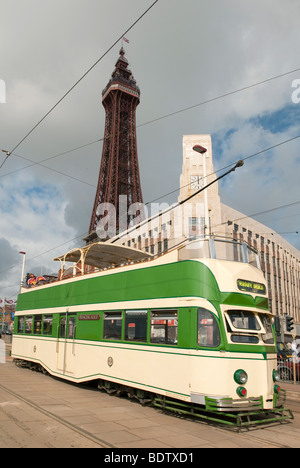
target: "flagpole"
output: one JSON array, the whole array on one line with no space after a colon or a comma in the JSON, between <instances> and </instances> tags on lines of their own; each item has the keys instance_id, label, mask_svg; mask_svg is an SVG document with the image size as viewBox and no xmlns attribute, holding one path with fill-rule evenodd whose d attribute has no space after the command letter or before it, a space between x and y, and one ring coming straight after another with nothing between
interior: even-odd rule
<instances>
[{"instance_id":1,"label":"flagpole","mask_svg":"<svg viewBox=\"0 0 300 468\"><path fill-rule=\"evenodd\" d=\"M26 256L26 252L18 252L23 255L23 260L22 269L20 285L20 292L23 285L24 278L25 266Z\"/></svg>"}]
</instances>

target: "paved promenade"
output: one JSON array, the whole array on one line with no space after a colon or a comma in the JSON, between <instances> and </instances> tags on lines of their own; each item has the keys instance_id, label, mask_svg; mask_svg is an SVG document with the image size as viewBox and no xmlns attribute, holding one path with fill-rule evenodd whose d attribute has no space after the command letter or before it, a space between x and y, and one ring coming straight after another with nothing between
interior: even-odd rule
<instances>
[{"instance_id":1,"label":"paved promenade","mask_svg":"<svg viewBox=\"0 0 300 468\"><path fill-rule=\"evenodd\" d=\"M16 367L8 355L6 364L0 364L0 448L38 447L43 448L75 447L116 449L117 448L130 449L166 449L173 451L201 448L207 448L300 447L300 414L297 413L294 421L265 428L261 428L242 433L238 433L185 418L179 418L162 412L158 409L142 406L138 403L127 399L110 396L91 387L79 386L62 381L43 374ZM288 389L296 400L299 396L298 386L290 385Z\"/></svg>"}]
</instances>

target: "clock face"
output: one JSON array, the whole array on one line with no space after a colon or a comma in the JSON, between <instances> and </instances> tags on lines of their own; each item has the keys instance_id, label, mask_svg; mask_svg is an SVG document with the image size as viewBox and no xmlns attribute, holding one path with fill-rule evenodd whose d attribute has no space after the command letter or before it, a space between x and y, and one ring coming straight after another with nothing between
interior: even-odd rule
<instances>
[{"instance_id":1,"label":"clock face","mask_svg":"<svg viewBox=\"0 0 300 468\"><path fill-rule=\"evenodd\" d=\"M194 175L196 176L191 176L190 181L190 187L192 190L195 189L199 189L203 187L203 178L200 176Z\"/></svg>"}]
</instances>

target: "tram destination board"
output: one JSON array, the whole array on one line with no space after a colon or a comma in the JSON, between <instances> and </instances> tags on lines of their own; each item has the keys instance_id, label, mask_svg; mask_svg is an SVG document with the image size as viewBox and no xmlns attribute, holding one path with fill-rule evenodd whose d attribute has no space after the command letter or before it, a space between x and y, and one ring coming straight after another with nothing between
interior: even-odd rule
<instances>
[{"instance_id":1,"label":"tram destination board","mask_svg":"<svg viewBox=\"0 0 300 468\"><path fill-rule=\"evenodd\" d=\"M266 294L266 287L264 284L247 280L239 279L238 278L237 283L238 289L244 292L250 292L255 293Z\"/></svg>"},{"instance_id":2,"label":"tram destination board","mask_svg":"<svg viewBox=\"0 0 300 468\"><path fill-rule=\"evenodd\" d=\"M95 321L100 320L100 315L98 314L82 314L78 316L78 319L81 321Z\"/></svg>"}]
</instances>

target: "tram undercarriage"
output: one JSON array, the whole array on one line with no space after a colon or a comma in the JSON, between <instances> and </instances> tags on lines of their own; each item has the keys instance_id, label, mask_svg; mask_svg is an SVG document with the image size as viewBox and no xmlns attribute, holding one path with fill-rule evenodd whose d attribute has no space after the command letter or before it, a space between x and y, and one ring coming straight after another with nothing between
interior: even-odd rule
<instances>
[{"instance_id":1,"label":"tram undercarriage","mask_svg":"<svg viewBox=\"0 0 300 468\"><path fill-rule=\"evenodd\" d=\"M286 392L282 389L279 395L274 395L274 408L270 409L263 409L263 397L253 398L249 398L241 404L241 400L236 400L225 398L215 398L205 397L205 405L201 405L184 401L132 387L127 386L106 380L100 379L96 381L99 390L116 397L125 397L136 400L143 405L147 405L159 408L163 411L192 418L204 422L223 425L228 428L240 430L273 423L279 423L294 419L292 411L284 406L286 399ZM51 375L43 366L38 363L18 359L14 359L15 364L19 367L25 368L46 374Z\"/></svg>"}]
</instances>

